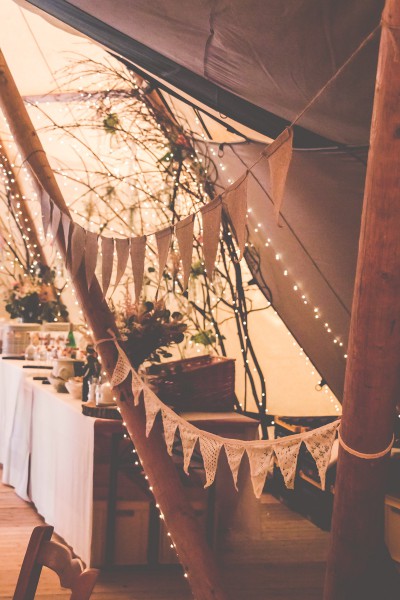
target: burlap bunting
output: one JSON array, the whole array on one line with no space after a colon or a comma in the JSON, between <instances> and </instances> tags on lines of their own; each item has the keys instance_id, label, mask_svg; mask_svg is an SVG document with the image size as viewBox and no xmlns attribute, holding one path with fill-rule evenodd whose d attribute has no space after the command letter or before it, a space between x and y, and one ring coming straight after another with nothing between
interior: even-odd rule
<instances>
[{"instance_id":1,"label":"burlap bunting","mask_svg":"<svg viewBox=\"0 0 400 600\"><path fill-rule=\"evenodd\" d=\"M88 289L90 288L92 283L96 267L97 262L98 248L98 236L95 232L86 231L85 252L85 257L86 277Z\"/></svg>"},{"instance_id":2,"label":"burlap bunting","mask_svg":"<svg viewBox=\"0 0 400 600\"><path fill-rule=\"evenodd\" d=\"M182 280L183 289L186 290L188 285L192 261L194 225L194 215L189 215L188 217L178 222L175 227L175 231L181 257L183 273L183 282Z\"/></svg>"},{"instance_id":3,"label":"burlap bunting","mask_svg":"<svg viewBox=\"0 0 400 600\"><path fill-rule=\"evenodd\" d=\"M56 205L52 203L51 224L51 229L53 238L56 238L58 230L60 225L61 219L61 213L60 209Z\"/></svg>"},{"instance_id":4,"label":"burlap bunting","mask_svg":"<svg viewBox=\"0 0 400 600\"><path fill-rule=\"evenodd\" d=\"M214 272L219 240L221 223L222 199L219 197L201 208L203 227L203 248L204 258L207 275L210 280L213 280Z\"/></svg>"},{"instance_id":5,"label":"burlap bunting","mask_svg":"<svg viewBox=\"0 0 400 600\"><path fill-rule=\"evenodd\" d=\"M128 261L129 256L130 246L129 238L122 239L116 239L115 241L117 257L117 271L114 289L117 287L121 280L121 279L125 272Z\"/></svg>"},{"instance_id":6,"label":"burlap bunting","mask_svg":"<svg viewBox=\"0 0 400 600\"><path fill-rule=\"evenodd\" d=\"M67 215L63 213L61 217L61 221L63 230L64 239L65 247L67 255L68 255L69 246L70 242L70 233L71 225L72 221L70 219Z\"/></svg>"},{"instance_id":7,"label":"burlap bunting","mask_svg":"<svg viewBox=\"0 0 400 600\"><path fill-rule=\"evenodd\" d=\"M203 252L206 271L209 279L213 279L220 234L222 206L228 218L238 245L240 259L244 252L246 232L248 170L218 197L200 209L203 226ZM67 255L67 265L72 267L72 275L75 276L84 259L88 286L90 286L95 272L97 255L94 235L72 221L69 215L65 214L52 201L47 192L43 190L40 197L43 225L45 236L51 226L54 240L62 224ZM135 290L135 301L139 301L143 283L146 242L146 235L127 239L116 239L101 236L102 244L102 289L105 296L109 288L112 276L115 243L117 255L117 270L114 288L118 285L125 271L130 252ZM276 214L279 215L288 170L292 154L293 130L289 127L260 154L268 161L271 172L271 191ZM187 288L191 265L194 222L194 213L176 224L175 231L181 255L183 271L183 288ZM155 232L159 261L158 278L160 284L167 261L172 239L174 228L170 226Z\"/></svg>"},{"instance_id":8,"label":"burlap bunting","mask_svg":"<svg viewBox=\"0 0 400 600\"><path fill-rule=\"evenodd\" d=\"M135 237L130 239L130 249L132 269L134 282L135 292L135 299L138 304L142 288L143 281L144 269L146 246L146 236L141 236L139 237Z\"/></svg>"},{"instance_id":9,"label":"burlap bunting","mask_svg":"<svg viewBox=\"0 0 400 600\"><path fill-rule=\"evenodd\" d=\"M247 204L248 171L233 184L228 188L227 188L223 197L223 207L228 218L239 249L239 258L241 259L243 256L246 238L246 226Z\"/></svg>"},{"instance_id":10,"label":"burlap bunting","mask_svg":"<svg viewBox=\"0 0 400 600\"><path fill-rule=\"evenodd\" d=\"M85 229L76 223L73 223L71 241L69 249L71 274L74 279L82 263L84 255L86 233Z\"/></svg>"},{"instance_id":11,"label":"burlap bunting","mask_svg":"<svg viewBox=\"0 0 400 600\"><path fill-rule=\"evenodd\" d=\"M293 131L291 126L282 132L262 153L267 159L269 164L271 180L271 193L274 204L274 210L277 221L279 225L279 218L286 182L288 172L292 156L293 135Z\"/></svg>"},{"instance_id":12,"label":"burlap bunting","mask_svg":"<svg viewBox=\"0 0 400 600\"><path fill-rule=\"evenodd\" d=\"M114 251L114 239L109 237L101 236L102 260L102 283L103 295L105 296L109 287L111 281L113 265Z\"/></svg>"},{"instance_id":13,"label":"burlap bunting","mask_svg":"<svg viewBox=\"0 0 400 600\"><path fill-rule=\"evenodd\" d=\"M155 233L158 255L159 267L158 272L158 281L160 282L166 265L171 244L173 228L170 226Z\"/></svg>"}]
</instances>

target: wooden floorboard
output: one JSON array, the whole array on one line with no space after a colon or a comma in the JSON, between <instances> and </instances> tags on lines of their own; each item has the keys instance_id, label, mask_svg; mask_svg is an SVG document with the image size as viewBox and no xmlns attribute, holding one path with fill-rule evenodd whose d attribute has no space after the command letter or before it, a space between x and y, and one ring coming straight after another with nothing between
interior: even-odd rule
<instances>
[{"instance_id":1,"label":"wooden floorboard","mask_svg":"<svg viewBox=\"0 0 400 600\"><path fill-rule=\"evenodd\" d=\"M271 496L265 495L262 500L260 515L260 526L258 535L247 536L232 534L219 550L218 555L221 561L223 574L229 593L229 600L319 600L322 596L322 590L328 535L280 503ZM191 600L192 596L179 566L164 566L155 568L120 568L102 572L92 597L95 600ZM33 506L19 499L13 489L0 484L0 600L11 600L20 567L32 529L42 521ZM52 572L44 569L36 598L44 600L63 600L69 598L68 592L61 590L56 577Z\"/></svg>"}]
</instances>

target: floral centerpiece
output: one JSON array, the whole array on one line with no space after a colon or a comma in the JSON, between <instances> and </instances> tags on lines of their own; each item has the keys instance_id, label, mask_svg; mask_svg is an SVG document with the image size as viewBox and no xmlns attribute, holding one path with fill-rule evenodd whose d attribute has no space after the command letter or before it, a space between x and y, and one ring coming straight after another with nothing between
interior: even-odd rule
<instances>
[{"instance_id":1,"label":"floral centerpiece","mask_svg":"<svg viewBox=\"0 0 400 600\"><path fill-rule=\"evenodd\" d=\"M55 271L44 265L39 264L34 272L18 277L11 290L7 292L5 299L6 304L5 308L12 320L18 318L27 323L56 322L58 321L63 322L68 321L68 311L66 307L60 299L59 292L54 285L55 277Z\"/></svg>"},{"instance_id":2,"label":"floral centerpiece","mask_svg":"<svg viewBox=\"0 0 400 600\"><path fill-rule=\"evenodd\" d=\"M173 355L167 350L173 343L180 343L184 340L184 336L187 326L183 321L183 315L178 312L171 312L167 309L163 300L134 304L126 299L124 311L116 315L120 330L125 339L124 347L132 363L133 367L137 370L142 363L147 360L159 363L164 358L169 358Z\"/></svg>"}]
</instances>

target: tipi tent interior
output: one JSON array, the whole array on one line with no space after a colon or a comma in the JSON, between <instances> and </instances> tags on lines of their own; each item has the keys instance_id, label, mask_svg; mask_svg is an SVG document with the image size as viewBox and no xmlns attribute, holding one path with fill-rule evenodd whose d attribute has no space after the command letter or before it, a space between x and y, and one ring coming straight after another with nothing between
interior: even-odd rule
<instances>
[{"instance_id":1,"label":"tipi tent interior","mask_svg":"<svg viewBox=\"0 0 400 600\"><path fill-rule=\"evenodd\" d=\"M72 577L73 598L238 600L244 598L395 599L400 593L400 444L398 386L400 339L397 320L400 292L397 191L400 183L398 120L400 8L394 0L317 1L313 0L146 2L119 0L2 0L0 24L0 264L2 349L0 365L0 461L2 465L0 597L16 599L70 597L51 572L33 567L32 543L19 570L34 525L46 522L86 571Z\"/></svg>"}]
</instances>

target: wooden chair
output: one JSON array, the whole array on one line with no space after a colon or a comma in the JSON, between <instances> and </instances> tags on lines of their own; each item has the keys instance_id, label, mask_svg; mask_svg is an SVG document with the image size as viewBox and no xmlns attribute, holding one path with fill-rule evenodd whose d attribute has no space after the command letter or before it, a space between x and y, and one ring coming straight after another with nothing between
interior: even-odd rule
<instances>
[{"instance_id":1,"label":"wooden chair","mask_svg":"<svg viewBox=\"0 0 400 600\"><path fill-rule=\"evenodd\" d=\"M21 568L13 600L34 600L43 565L56 572L59 577L61 586L71 590L70 600L89 600L97 579L99 571L95 569L83 569L80 559L72 558L72 552L64 545L51 540L53 526L42 525L35 528L32 533Z\"/></svg>"}]
</instances>

